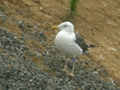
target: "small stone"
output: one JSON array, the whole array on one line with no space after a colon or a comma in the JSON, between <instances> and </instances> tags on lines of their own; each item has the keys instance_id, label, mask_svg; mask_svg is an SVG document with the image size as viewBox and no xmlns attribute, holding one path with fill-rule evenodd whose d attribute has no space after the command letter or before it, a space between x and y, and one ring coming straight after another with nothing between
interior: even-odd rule
<instances>
[{"instance_id":1,"label":"small stone","mask_svg":"<svg viewBox=\"0 0 120 90\"><path fill-rule=\"evenodd\" d=\"M17 23L20 28L24 30L25 27L24 22L23 20L19 20Z\"/></svg>"},{"instance_id":2,"label":"small stone","mask_svg":"<svg viewBox=\"0 0 120 90\"><path fill-rule=\"evenodd\" d=\"M118 50L116 48L110 47L109 50L116 52Z\"/></svg>"},{"instance_id":3,"label":"small stone","mask_svg":"<svg viewBox=\"0 0 120 90\"><path fill-rule=\"evenodd\" d=\"M43 10L43 7L40 7L40 10Z\"/></svg>"}]
</instances>

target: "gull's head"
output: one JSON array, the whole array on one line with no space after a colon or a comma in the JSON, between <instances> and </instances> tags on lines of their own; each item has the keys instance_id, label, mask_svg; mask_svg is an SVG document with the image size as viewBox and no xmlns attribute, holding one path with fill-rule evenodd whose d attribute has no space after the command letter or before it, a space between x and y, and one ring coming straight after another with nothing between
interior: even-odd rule
<instances>
[{"instance_id":1,"label":"gull's head","mask_svg":"<svg viewBox=\"0 0 120 90\"><path fill-rule=\"evenodd\" d=\"M74 32L74 26L71 22L65 21L67 22L64 22L58 25L58 29L61 31L62 30L64 30L68 32Z\"/></svg>"},{"instance_id":2,"label":"gull's head","mask_svg":"<svg viewBox=\"0 0 120 90\"><path fill-rule=\"evenodd\" d=\"M58 25L53 27L53 29L59 29L59 31L62 31L63 30L67 32L74 32L74 26L71 22L67 21L65 22L64 22Z\"/></svg>"}]
</instances>

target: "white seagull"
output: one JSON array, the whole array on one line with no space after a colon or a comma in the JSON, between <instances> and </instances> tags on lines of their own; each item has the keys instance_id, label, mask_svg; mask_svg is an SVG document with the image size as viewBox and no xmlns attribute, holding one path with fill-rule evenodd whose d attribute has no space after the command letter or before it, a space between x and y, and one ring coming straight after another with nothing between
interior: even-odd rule
<instances>
[{"instance_id":1,"label":"white seagull","mask_svg":"<svg viewBox=\"0 0 120 90\"><path fill-rule=\"evenodd\" d=\"M64 56L70 56L70 57L72 56L73 58L82 55L80 54L88 53L88 48L91 47L87 45L82 37L79 36L81 35L76 35L74 32L74 26L71 22L65 21L67 22L64 22L53 28L55 29L59 29L59 31L56 36L55 41L54 40L57 49L63 53L66 55ZM74 76L74 65L76 61L75 59L71 60L73 61L72 72L69 73L69 75ZM64 68L63 70L67 72L69 71L67 71L68 65L67 67L68 60L66 60L64 67Z\"/></svg>"}]
</instances>

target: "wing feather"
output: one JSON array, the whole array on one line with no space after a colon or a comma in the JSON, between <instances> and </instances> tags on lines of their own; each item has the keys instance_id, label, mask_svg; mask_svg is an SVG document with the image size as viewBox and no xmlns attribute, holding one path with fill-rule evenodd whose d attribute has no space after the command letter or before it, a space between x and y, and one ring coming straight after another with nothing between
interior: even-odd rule
<instances>
[{"instance_id":1,"label":"wing feather","mask_svg":"<svg viewBox=\"0 0 120 90\"><path fill-rule=\"evenodd\" d=\"M77 33L76 35L76 39L75 42L83 49L83 53L89 52L88 51L88 46L83 38Z\"/></svg>"}]
</instances>

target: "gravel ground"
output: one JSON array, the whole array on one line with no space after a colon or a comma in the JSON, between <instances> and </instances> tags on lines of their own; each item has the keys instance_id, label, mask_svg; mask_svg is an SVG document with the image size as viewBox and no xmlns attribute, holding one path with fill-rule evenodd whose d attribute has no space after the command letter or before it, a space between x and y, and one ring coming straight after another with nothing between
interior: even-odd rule
<instances>
[{"instance_id":1,"label":"gravel ground","mask_svg":"<svg viewBox=\"0 0 120 90\"><path fill-rule=\"evenodd\" d=\"M56 72L56 75L53 76L48 73L50 72L44 72L40 70L41 69L37 67L35 63L33 63L31 59L29 59L24 56L24 52L29 49L25 46L24 45L24 37L20 39L19 39L13 34L9 32L6 31L8 30L4 28L0 28L0 90L120 90L120 88L119 88L110 81L104 81L101 77L98 71L96 74L97 70L96 68L85 67L93 64L92 63L90 60L86 60L79 62L76 66L75 75L77 75L73 78L67 76L62 70L64 63L65 60L61 57L56 55L52 56L48 54L44 54L44 63L49 67L49 71L54 72Z\"/></svg>"}]
</instances>

